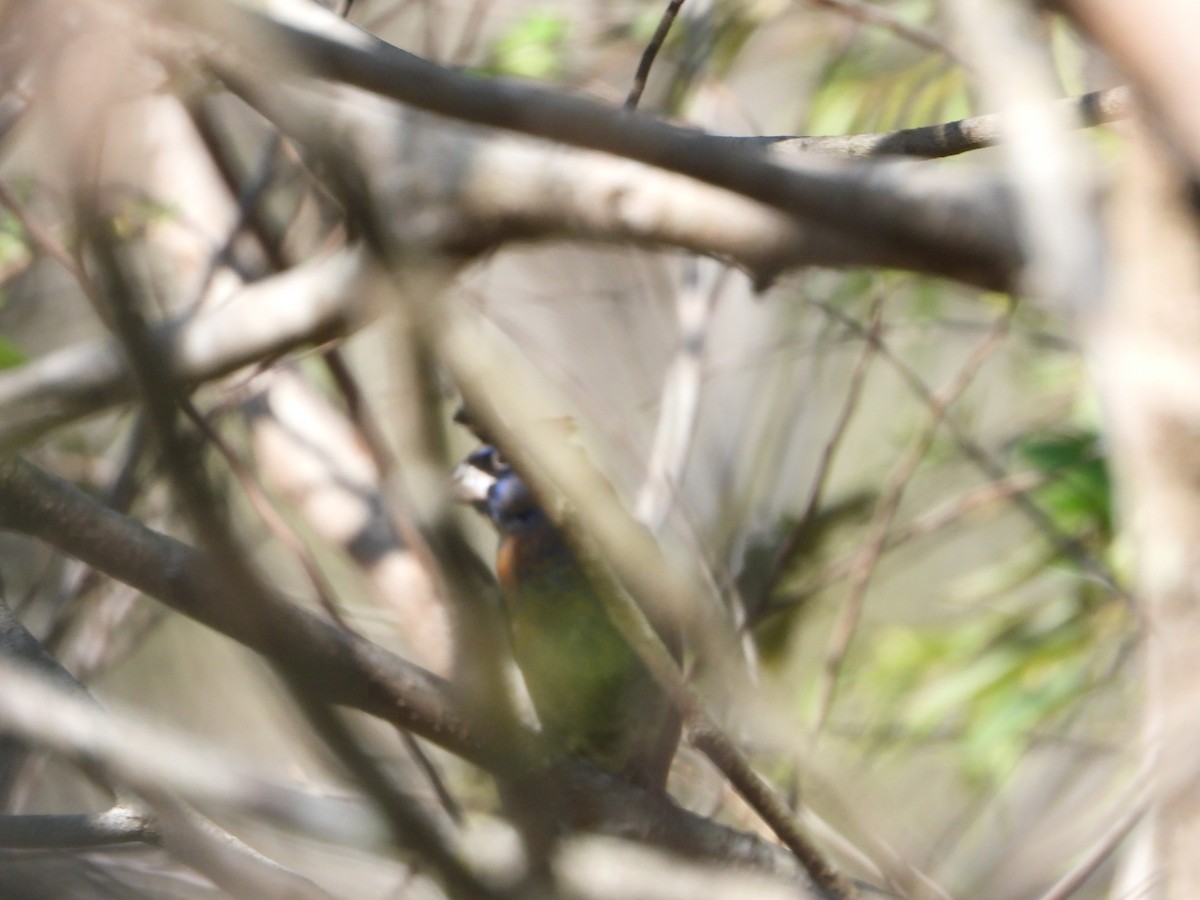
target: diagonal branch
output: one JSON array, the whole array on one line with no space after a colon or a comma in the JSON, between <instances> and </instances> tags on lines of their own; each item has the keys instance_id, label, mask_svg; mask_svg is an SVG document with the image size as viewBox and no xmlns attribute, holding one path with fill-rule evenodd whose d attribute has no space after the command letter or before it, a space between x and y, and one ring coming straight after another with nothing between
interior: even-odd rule
<instances>
[{"instance_id":1,"label":"diagonal branch","mask_svg":"<svg viewBox=\"0 0 1200 900\"><path fill-rule=\"evenodd\" d=\"M496 764L489 754L473 740L468 726L458 716L447 683L371 643L350 634L274 594L264 615L271 621L272 636L269 641L261 628L250 628L240 598L224 592L213 561L195 549L102 506L75 487L21 460L0 462L0 527L34 536L165 603L172 608L267 656L290 656L290 666L300 660L322 675L315 684L329 701L361 709L429 739L474 762Z\"/></svg>"},{"instance_id":2,"label":"diagonal branch","mask_svg":"<svg viewBox=\"0 0 1200 900\"><path fill-rule=\"evenodd\" d=\"M1009 210L1007 191L999 182L978 173L900 173L861 163L840 163L827 159L797 159L784 166L758 150L731 146L698 131L678 127L535 86L475 78L442 68L390 45L313 6L285 4L276 8L278 18L267 17L233 2L205 4L156 4L175 18L210 36L221 49L213 54L219 69L261 62L267 47L273 71L340 81L439 115L626 157L737 193L792 215L811 219L838 231L886 241L916 254L951 259L962 272L989 273L1001 283L1016 274L1023 255Z\"/></svg>"},{"instance_id":3,"label":"diagonal branch","mask_svg":"<svg viewBox=\"0 0 1200 900\"><path fill-rule=\"evenodd\" d=\"M188 385L218 377L250 364L262 362L289 350L345 334L366 318L377 291L376 273L359 252L352 249L328 255L246 288L228 306L162 325L157 336L168 343L173 377ZM31 439L56 426L133 399L135 391L118 344L104 339L65 348L0 376L0 446L10 447Z\"/></svg>"}]
</instances>

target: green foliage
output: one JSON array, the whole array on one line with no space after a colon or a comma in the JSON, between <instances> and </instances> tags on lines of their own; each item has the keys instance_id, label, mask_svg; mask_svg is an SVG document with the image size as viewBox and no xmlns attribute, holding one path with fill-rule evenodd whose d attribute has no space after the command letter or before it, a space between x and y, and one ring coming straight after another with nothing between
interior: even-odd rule
<instances>
[{"instance_id":1,"label":"green foliage","mask_svg":"<svg viewBox=\"0 0 1200 900\"><path fill-rule=\"evenodd\" d=\"M0 210L0 276L7 278L12 273L24 269L32 259L32 255L27 236L18 219L9 210Z\"/></svg>"},{"instance_id":2,"label":"green foliage","mask_svg":"<svg viewBox=\"0 0 1200 900\"><path fill-rule=\"evenodd\" d=\"M4 335L0 335L0 370L12 368L25 363L28 360L26 354L10 339Z\"/></svg>"},{"instance_id":3,"label":"green foliage","mask_svg":"<svg viewBox=\"0 0 1200 900\"><path fill-rule=\"evenodd\" d=\"M776 529L749 547L738 580L739 590L743 597L760 598L775 564L777 551L788 541L791 553L779 562L780 578L771 596L762 599L768 604L761 624L755 628L754 637L762 660L769 665L781 661L790 647L790 638L798 618L807 608L812 594L808 589L808 582L830 559L831 555L844 547L847 531L860 532L878 499L874 492L862 491L828 502L809 520L802 523L791 517L783 519Z\"/></svg>"},{"instance_id":4,"label":"green foliage","mask_svg":"<svg viewBox=\"0 0 1200 900\"><path fill-rule=\"evenodd\" d=\"M894 628L883 632L875 643L862 686L907 736L915 741L937 736L956 738L964 772L974 780L999 780L1011 771L1040 732L1090 691L1101 674L1096 647L1122 628L1123 611L1115 602L1095 606L1082 592L1005 613L985 612L956 623L922 629Z\"/></svg>"},{"instance_id":5,"label":"green foliage","mask_svg":"<svg viewBox=\"0 0 1200 900\"><path fill-rule=\"evenodd\" d=\"M489 50L486 63L478 72L494 76L507 76L538 80L553 80L562 77L565 66L569 21L566 16L546 11L534 11L520 19L494 41Z\"/></svg>"},{"instance_id":6,"label":"green foliage","mask_svg":"<svg viewBox=\"0 0 1200 900\"><path fill-rule=\"evenodd\" d=\"M1011 597L1018 586L1041 586L1033 598L1004 611L986 607L953 623L920 628L891 628L875 641L860 686L914 740L950 732L958 739L964 771L975 780L999 779L1012 770L1040 731L1084 697L1101 674L1102 647L1110 646L1126 625L1123 605L1104 599L1090 581L1074 573L1063 576L1065 559L1058 549L1036 543L970 576L971 593L977 596ZM1017 445L1015 456L1048 479L1031 497L1065 535L1079 539L1092 552L1104 555L1113 539L1110 480L1097 434L1081 429L1029 435Z\"/></svg>"},{"instance_id":7,"label":"green foliage","mask_svg":"<svg viewBox=\"0 0 1200 900\"><path fill-rule=\"evenodd\" d=\"M846 51L828 61L820 81L821 86L812 99L805 131L811 134L842 134L891 130L962 118L970 114L966 75L960 67L939 54L897 39L884 28L863 28L855 33L853 44ZM892 10L911 23L921 26L932 17L932 5L920 0Z\"/></svg>"},{"instance_id":8,"label":"green foliage","mask_svg":"<svg viewBox=\"0 0 1200 900\"><path fill-rule=\"evenodd\" d=\"M1029 436L1018 447L1018 456L1036 470L1046 475L1050 481L1035 493L1034 499L1051 517L1059 528L1068 534L1093 538L1093 543L1105 545L1112 539L1112 489L1106 462L1102 454L1098 435L1093 431L1077 430Z\"/></svg>"}]
</instances>

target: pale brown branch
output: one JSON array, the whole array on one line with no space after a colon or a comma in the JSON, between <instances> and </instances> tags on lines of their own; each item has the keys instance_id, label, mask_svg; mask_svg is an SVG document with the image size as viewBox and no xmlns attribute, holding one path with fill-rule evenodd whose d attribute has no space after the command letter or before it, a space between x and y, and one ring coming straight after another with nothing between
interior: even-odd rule
<instances>
[{"instance_id":1,"label":"pale brown branch","mask_svg":"<svg viewBox=\"0 0 1200 900\"><path fill-rule=\"evenodd\" d=\"M339 81L444 116L625 157L743 195L776 210L814 221L835 231L889 244L912 254L945 261L948 267L1001 283L1018 270L1022 252L1009 216L995 214L1007 204L1005 187L978 173L940 182L936 195L929 180L918 189L910 181L881 178L871 165L799 158L783 166L757 149L726 146L701 133L636 116L580 98L529 85L473 78L435 65L367 35L328 13L303 5L272 19L233 3L171 4L170 13L221 44L218 65L251 92L262 77L239 78L229 71L230 52L240 52L240 66L263 61L263 47L275 48L274 64L284 70Z\"/></svg>"},{"instance_id":2,"label":"pale brown branch","mask_svg":"<svg viewBox=\"0 0 1200 900\"><path fill-rule=\"evenodd\" d=\"M888 534L906 488L917 468L923 460L951 405L971 383L978 371L999 345L1006 332L1010 313L1006 313L978 345L956 375L931 399L928 422L890 472L864 540L851 565L851 585L840 615L834 625L825 654L815 731L820 731L829 714L842 665L858 626L867 589L886 546Z\"/></svg>"},{"instance_id":3,"label":"pale brown branch","mask_svg":"<svg viewBox=\"0 0 1200 900\"><path fill-rule=\"evenodd\" d=\"M277 277L246 287L229 305L160 326L159 339L168 341L172 376L187 385L202 382L270 358L291 349L345 334L368 316L378 285L378 275L358 250L348 250L313 260ZM0 446L10 447L33 438L58 425L131 400L135 394L120 347L111 340L103 339L63 348L16 369L0 373Z\"/></svg>"}]
</instances>

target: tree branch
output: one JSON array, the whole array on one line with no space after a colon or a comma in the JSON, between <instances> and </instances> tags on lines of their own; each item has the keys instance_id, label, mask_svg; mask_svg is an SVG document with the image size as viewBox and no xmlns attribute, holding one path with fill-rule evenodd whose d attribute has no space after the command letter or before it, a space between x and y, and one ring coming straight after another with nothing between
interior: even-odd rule
<instances>
[{"instance_id":1,"label":"tree branch","mask_svg":"<svg viewBox=\"0 0 1200 900\"><path fill-rule=\"evenodd\" d=\"M475 742L466 723L459 719L447 683L363 639L355 637L274 594L264 615L271 621L273 636L268 640L261 628L251 628L239 597L227 595L210 559L193 548L101 506L73 486L25 462L10 459L0 465L0 528L18 531L45 540L62 551L162 601L170 607L271 658L285 655L290 666L302 661L321 676L314 683L329 701L363 710L427 738L477 763L496 765L496 760Z\"/></svg>"},{"instance_id":2,"label":"tree branch","mask_svg":"<svg viewBox=\"0 0 1200 900\"><path fill-rule=\"evenodd\" d=\"M912 182L915 172L884 174L869 164L798 158L783 166L756 149L730 146L707 135L538 87L471 77L445 69L365 34L331 14L302 4L272 19L234 3L157 4L171 15L213 38L220 48L213 56L224 70L235 53L235 65L260 64L266 47L275 76L285 72L341 81L443 116L618 155L720 187L789 214L808 219L842 233L859 235L926 258L942 259L944 268L972 274L968 280L1005 283L1018 272L1022 253L1008 208L1007 191L999 182L978 173L941 173Z\"/></svg>"},{"instance_id":3,"label":"tree branch","mask_svg":"<svg viewBox=\"0 0 1200 900\"><path fill-rule=\"evenodd\" d=\"M265 647L249 639L239 597L229 597L209 570L212 563L196 550L105 508L74 487L20 460L0 462L0 528L29 534L162 601L170 607L268 656L274 653L291 654L291 664L314 672L313 686L331 702L361 710L420 735L493 772L532 771L534 755L513 759L514 748L482 747L467 723L460 718L450 685L373 644L342 631L281 598L274 598L268 612L278 637ZM778 848L754 836L730 829L681 809L664 796L654 795L579 763L561 770L561 792L574 800L564 808L573 826L619 835L678 852L794 878L797 872Z\"/></svg>"},{"instance_id":4,"label":"tree branch","mask_svg":"<svg viewBox=\"0 0 1200 900\"><path fill-rule=\"evenodd\" d=\"M165 342L173 367L172 376L189 385L222 376L248 364L259 363L296 347L344 335L365 319L377 290L378 275L359 250L350 249L308 262L286 273L245 288L230 305L160 325L157 334ZM10 447L32 439L53 427L133 399L136 393L118 343L105 339L72 346L0 375L0 447Z\"/></svg>"}]
</instances>

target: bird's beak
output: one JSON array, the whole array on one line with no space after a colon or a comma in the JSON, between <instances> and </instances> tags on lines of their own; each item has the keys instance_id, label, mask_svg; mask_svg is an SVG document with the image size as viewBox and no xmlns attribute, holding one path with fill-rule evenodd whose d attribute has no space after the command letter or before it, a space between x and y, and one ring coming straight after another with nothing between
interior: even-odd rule
<instances>
[{"instance_id":1,"label":"bird's beak","mask_svg":"<svg viewBox=\"0 0 1200 900\"><path fill-rule=\"evenodd\" d=\"M489 490L496 480L494 476L486 472L469 462L462 462L455 468L451 480L451 490L453 498L456 502L470 505L480 512L486 512Z\"/></svg>"}]
</instances>

